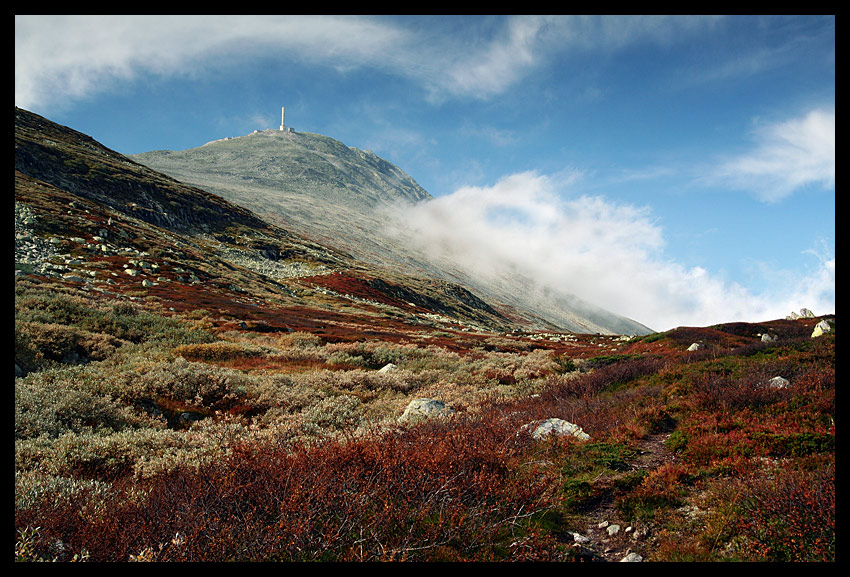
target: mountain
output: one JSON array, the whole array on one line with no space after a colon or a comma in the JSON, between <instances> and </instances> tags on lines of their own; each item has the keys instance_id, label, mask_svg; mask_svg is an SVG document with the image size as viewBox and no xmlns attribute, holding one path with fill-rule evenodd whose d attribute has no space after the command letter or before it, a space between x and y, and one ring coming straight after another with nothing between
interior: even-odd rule
<instances>
[{"instance_id":1,"label":"mountain","mask_svg":"<svg viewBox=\"0 0 850 577\"><path fill-rule=\"evenodd\" d=\"M296 330L320 326L327 339L345 339L347 335L396 327L402 333L436 325L461 329L485 327L491 330L510 330L512 320L466 289L453 283L381 270L359 261L344 251L322 244L269 222L250 211L209 192L161 174L99 144L91 137L16 107L15 136L15 274L62 283L88 293L154 299L176 312L213 308L222 313L225 322L244 325L253 318L263 317L263 325L275 330Z\"/></svg>"},{"instance_id":2,"label":"mountain","mask_svg":"<svg viewBox=\"0 0 850 577\"><path fill-rule=\"evenodd\" d=\"M247 208L266 219L324 244L332 245L372 265L406 274L422 275L467 287L488 301L499 304L504 312L521 326L532 329L609 334L645 334L653 332L644 325L600 308L571 295L543 290L531 279L509 271L494 280L473 274L447 259L438 260L417 250L402 237L389 233L394 223L396 229L404 229L404 224L392 222L397 208L429 200L431 196L403 171L370 151L363 151L322 135L278 130L261 130L248 135L214 141L199 147L181 151L154 151L130 156L133 160Z\"/></svg>"}]
</instances>

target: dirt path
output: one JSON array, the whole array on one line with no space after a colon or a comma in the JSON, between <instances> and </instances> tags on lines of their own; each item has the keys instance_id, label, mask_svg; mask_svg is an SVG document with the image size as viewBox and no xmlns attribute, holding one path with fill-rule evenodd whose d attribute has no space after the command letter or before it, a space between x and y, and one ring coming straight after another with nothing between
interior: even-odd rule
<instances>
[{"instance_id":1,"label":"dirt path","mask_svg":"<svg viewBox=\"0 0 850 577\"><path fill-rule=\"evenodd\" d=\"M576 537L576 543L580 545L583 557L589 560L619 562L631 552L640 554L646 543L646 528L634 527L620 518L614 502L614 491L606 492L593 509L586 514L587 524L585 531ZM637 458L631 463L630 469L612 477L596 480L602 487L637 470L653 470L665 464L677 462L678 457L667 448L665 444L671 433L658 433L639 441Z\"/></svg>"}]
</instances>

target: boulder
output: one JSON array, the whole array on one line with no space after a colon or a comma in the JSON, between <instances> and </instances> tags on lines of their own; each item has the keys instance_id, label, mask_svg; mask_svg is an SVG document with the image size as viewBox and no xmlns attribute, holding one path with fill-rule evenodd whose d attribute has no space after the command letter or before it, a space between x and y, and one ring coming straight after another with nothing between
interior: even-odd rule
<instances>
[{"instance_id":1,"label":"boulder","mask_svg":"<svg viewBox=\"0 0 850 577\"><path fill-rule=\"evenodd\" d=\"M832 327L828 321L824 319L819 322L815 327L811 335L811 338L815 338L821 336L826 333L831 331Z\"/></svg>"},{"instance_id":2,"label":"boulder","mask_svg":"<svg viewBox=\"0 0 850 577\"><path fill-rule=\"evenodd\" d=\"M772 388L776 388L780 389L785 388L791 383L786 379L780 376L777 376L770 379L767 383L768 386Z\"/></svg>"},{"instance_id":3,"label":"boulder","mask_svg":"<svg viewBox=\"0 0 850 577\"><path fill-rule=\"evenodd\" d=\"M397 367L394 363L389 363L377 371L379 373L387 373L395 370Z\"/></svg>"},{"instance_id":4,"label":"boulder","mask_svg":"<svg viewBox=\"0 0 850 577\"><path fill-rule=\"evenodd\" d=\"M398 420L399 423L417 423L432 418L446 416L454 413L454 409L445 405L446 404L437 399L425 398L419 398L411 400L404 412Z\"/></svg>"},{"instance_id":5,"label":"boulder","mask_svg":"<svg viewBox=\"0 0 850 577\"><path fill-rule=\"evenodd\" d=\"M800 318L814 318L815 316L812 311L806 308L802 308L800 311Z\"/></svg>"},{"instance_id":6,"label":"boulder","mask_svg":"<svg viewBox=\"0 0 850 577\"><path fill-rule=\"evenodd\" d=\"M696 351L702 348L702 345L699 343L693 343L688 347L687 351L692 351L690 352Z\"/></svg>"},{"instance_id":7,"label":"boulder","mask_svg":"<svg viewBox=\"0 0 850 577\"><path fill-rule=\"evenodd\" d=\"M537 439L542 439L550 435L563 436L567 436L571 435L579 439L584 440L590 439L589 435L583 431L581 427L560 418L550 418L545 420L527 425L523 428L533 426L534 428L531 434L532 438Z\"/></svg>"}]
</instances>

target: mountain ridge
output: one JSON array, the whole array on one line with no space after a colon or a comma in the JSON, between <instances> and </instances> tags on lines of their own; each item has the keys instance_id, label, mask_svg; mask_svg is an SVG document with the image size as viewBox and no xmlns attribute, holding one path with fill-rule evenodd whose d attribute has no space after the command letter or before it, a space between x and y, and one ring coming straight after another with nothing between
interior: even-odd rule
<instances>
[{"instance_id":1,"label":"mountain ridge","mask_svg":"<svg viewBox=\"0 0 850 577\"><path fill-rule=\"evenodd\" d=\"M539 289L532 280L513 273L504 275L497 281L480 277L447 260L435 260L388 233L388 225L405 207L434 198L401 169L370 151L363 151L326 136L310 133L264 130L247 135L212 141L198 147L180 151L154 151L132 155L132 159L184 182L211 192L319 242L332 245L376 266L396 269L406 274L418 274L450 281L469 288L488 300L501 303L529 328L603 334L649 334L650 328L570 295Z\"/></svg>"},{"instance_id":2,"label":"mountain ridge","mask_svg":"<svg viewBox=\"0 0 850 577\"><path fill-rule=\"evenodd\" d=\"M96 290L108 295L153 296L176 310L190 310L214 301L221 310L236 307L233 319L241 318L245 302L274 308L291 307L280 314L279 330L291 330L312 322L305 317L328 318L326 311L350 308L351 320L335 316L337 326L360 323L370 327L402 321L411 331L426 323L506 329L512 325L509 319L461 287L382 271L365 265L341 250L321 244L266 221L249 210L196 187L192 187L135 162L103 146L87 136L16 107L15 159L16 273L69 282L85 291ZM431 307L398 306L353 293L336 291L327 278L332 271L345 277L346 283L361 286L380 279L374 291L400 292ZM340 339L353 329L339 330Z\"/></svg>"}]
</instances>

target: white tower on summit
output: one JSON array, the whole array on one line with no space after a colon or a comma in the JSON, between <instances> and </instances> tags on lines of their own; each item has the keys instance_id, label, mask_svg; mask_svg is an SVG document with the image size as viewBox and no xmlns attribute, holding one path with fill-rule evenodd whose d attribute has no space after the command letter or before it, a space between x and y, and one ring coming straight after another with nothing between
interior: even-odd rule
<instances>
[{"instance_id":1,"label":"white tower on summit","mask_svg":"<svg viewBox=\"0 0 850 577\"><path fill-rule=\"evenodd\" d=\"M286 129L285 124L285 107L281 107L281 120L280 131L284 131Z\"/></svg>"}]
</instances>

